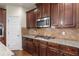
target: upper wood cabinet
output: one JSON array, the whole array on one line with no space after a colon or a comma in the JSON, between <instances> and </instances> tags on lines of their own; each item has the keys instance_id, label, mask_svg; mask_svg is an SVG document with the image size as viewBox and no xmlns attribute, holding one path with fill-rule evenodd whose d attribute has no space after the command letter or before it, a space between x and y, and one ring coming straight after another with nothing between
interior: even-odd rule
<instances>
[{"instance_id":1,"label":"upper wood cabinet","mask_svg":"<svg viewBox=\"0 0 79 59\"><path fill-rule=\"evenodd\" d=\"M47 42L43 41L40 41L39 46L39 55L42 56L46 56L47 55L46 51L47 53Z\"/></svg>"},{"instance_id":2,"label":"upper wood cabinet","mask_svg":"<svg viewBox=\"0 0 79 59\"><path fill-rule=\"evenodd\" d=\"M49 16L50 18L50 3L44 3L42 4L43 12L42 17L48 17Z\"/></svg>"},{"instance_id":3,"label":"upper wood cabinet","mask_svg":"<svg viewBox=\"0 0 79 59\"><path fill-rule=\"evenodd\" d=\"M71 3L62 3L58 4L54 3L56 4L51 4L51 18L52 24L53 26L62 27L75 27L75 23L76 25L75 20L76 22L75 17L75 5Z\"/></svg>"},{"instance_id":4,"label":"upper wood cabinet","mask_svg":"<svg viewBox=\"0 0 79 59\"><path fill-rule=\"evenodd\" d=\"M35 56L39 56L39 40L33 40L34 49L33 54Z\"/></svg>"},{"instance_id":5,"label":"upper wood cabinet","mask_svg":"<svg viewBox=\"0 0 79 59\"><path fill-rule=\"evenodd\" d=\"M58 8L59 8L57 3L52 3L51 6L51 26L58 26L59 24L58 25L59 19L59 12Z\"/></svg>"},{"instance_id":6,"label":"upper wood cabinet","mask_svg":"<svg viewBox=\"0 0 79 59\"><path fill-rule=\"evenodd\" d=\"M50 17L51 22L51 26L54 26L58 28L72 28L79 27L79 4L77 3L78 4L74 3L38 3L37 5L36 3L37 9L34 13L34 9L28 12L27 13L27 27L34 28L32 27L36 27L36 20L39 19L46 17Z\"/></svg>"},{"instance_id":7,"label":"upper wood cabinet","mask_svg":"<svg viewBox=\"0 0 79 59\"><path fill-rule=\"evenodd\" d=\"M28 11L26 15L27 15L27 28L35 28L36 26L36 14L34 10L36 9L34 9L29 11Z\"/></svg>"},{"instance_id":8,"label":"upper wood cabinet","mask_svg":"<svg viewBox=\"0 0 79 59\"><path fill-rule=\"evenodd\" d=\"M60 19L59 17L60 21L61 22L59 22L62 28L63 27L75 27L75 20L76 22L75 17L75 9L74 4L70 3L65 3L63 4L59 4L59 15Z\"/></svg>"},{"instance_id":9,"label":"upper wood cabinet","mask_svg":"<svg viewBox=\"0 0 79 59\"><path fill-rule=\"evenodd\" d=\"M40 4L36 4L37 8L37 19L38 19L42 18L43 8L42 3L38 3Z\"/></svg>"},{"instance_id":10,"label":"upper wood cabinet","mask_svg":"<svg viewBox=\"0 0 79 59\"><path fill-rule=\"evenodd\" d=\"M76 9L76 27L79 28L79 3L75 3Z\"/></svg>"},{"instance_id":11,"label":"upper wood cabinet","mask_svg":"<svg viewBox=\"0 0 79 59\"><path fill-rule=\"evenodd\" d=\"M50 16L50 3L38 3L40 4L36 4L38 10L37 13L38 11L37 16L38 19L41 18Z\"/></svg>"}]
</instances>

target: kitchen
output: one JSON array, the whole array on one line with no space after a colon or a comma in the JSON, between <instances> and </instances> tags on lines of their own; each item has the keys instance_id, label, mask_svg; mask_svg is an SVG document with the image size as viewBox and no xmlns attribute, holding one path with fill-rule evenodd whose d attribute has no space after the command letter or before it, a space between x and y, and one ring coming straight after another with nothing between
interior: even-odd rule
<instances>
[{"instance_id":1,"label":"kitchen","mask_svg":"<svg viewBox=\"0 0 79 59\"><path fill-rule=\"evenodd\" d=\"M33 55L40 56L77 56L78 52L78 48L77 50L79 44L78 43L78 36L79 38L78 29L78 23L79 25L78 21L79 23L78 16L79 13L78 8L79 10L78 4L72 3L74 4L70 3L53 3L49 4L51 3L46 4L40 3L41 4L36 4L37 8L29 11L25 13L27 13L27 28L29 29L23 29L27 31L26 33L23 30L23 49L29 52ZM27 34L28 32L28 35L25 34ZM36 17L36 21L35 19Z\"/></svg>"},{"instance_id":2,"label":"kitchen","mask_svg":"<svg viewBox=\"0 0 79 59\"><path fill-rule=\"evenodd\" d=\"M9 3L3 3L1 4L0 5L0 19L1 17L0 21L1 25L0 26L2 29L0 32L0 33L4 33L2 34L1 35L0 40L2 43L3 44L10 50L9 52L14 56L79 56L79 3L23 3L25 4L21 3L13 3L15 4Z\"/></svg>"}]
</instances>

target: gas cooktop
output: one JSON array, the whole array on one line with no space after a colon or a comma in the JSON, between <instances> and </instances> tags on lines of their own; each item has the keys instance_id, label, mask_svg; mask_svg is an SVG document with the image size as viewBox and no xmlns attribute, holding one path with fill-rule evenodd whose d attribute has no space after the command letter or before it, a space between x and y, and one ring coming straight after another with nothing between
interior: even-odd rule
<instances>
[{"instance_id":1,"label":"gas cooktop","mask_svg":"<svg viewBox=\"0 0 79 59\"><path fill-rule=\"evenodd\" d=\"M49 40L50 39L55 39L55 37L47 36L36 35L35 38L41 38Z\"/></svg>"}]
</instances>

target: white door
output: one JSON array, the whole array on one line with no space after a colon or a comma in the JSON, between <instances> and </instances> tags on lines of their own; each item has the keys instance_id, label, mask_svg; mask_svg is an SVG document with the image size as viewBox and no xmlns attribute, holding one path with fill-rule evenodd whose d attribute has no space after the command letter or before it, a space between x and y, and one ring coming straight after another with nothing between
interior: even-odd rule
<instances>
[{"instance_id":1,"label":"white door","mask_svg":"<svg viewBox=\"0 0 79 59\"><path fill-rule=\"evenodd\" d=\"M21 38L22 40L21 35L21 21L19 16L9 16L8 18L8 22L7 27L8 25L7 29L8 27L7 34L8 34L7 37L8 35L7 44L8 48L10 48L12 50L21 50L22 48L22 42Z\"/></svg>"}]
</instances>

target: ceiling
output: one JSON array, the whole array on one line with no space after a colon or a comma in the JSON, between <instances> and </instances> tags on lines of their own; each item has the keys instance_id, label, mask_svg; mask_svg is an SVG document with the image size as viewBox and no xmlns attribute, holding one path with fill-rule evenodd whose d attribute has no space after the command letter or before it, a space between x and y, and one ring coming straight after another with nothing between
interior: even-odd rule
<instances>
[{"instance_id":1,"label":"ceiling","mask_svg":"<svg viewBox=\"0 0 79 59\"><path fill-rule=\"evenodd\" d=\"M22 6L22 7L27 9L31 9L36 7L35 4L36 3L0 3L0 8L6 8L7 5L16 6Z\"/></svg>"}]
</instances>

